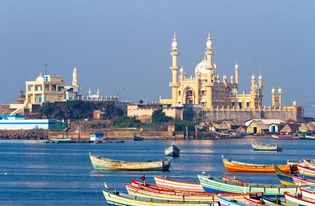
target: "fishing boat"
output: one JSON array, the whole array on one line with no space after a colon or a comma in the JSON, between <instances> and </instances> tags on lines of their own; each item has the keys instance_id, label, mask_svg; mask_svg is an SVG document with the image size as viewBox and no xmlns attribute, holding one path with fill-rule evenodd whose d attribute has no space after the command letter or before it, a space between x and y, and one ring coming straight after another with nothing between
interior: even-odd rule
<instances>
[{"instance_id":1,"label":"fishing boat","mask_svg":"<svg viewBox=\"0 0 315 206\"><path fill-rule=\"evenodd\" d=\"M280 182L280 184L284 185L285 186L290 186L295 185L294 181L293 180L293 176L289 173L283 171L276 165L274 165L276 175L277 175Z\"/></svg>"},{"instance_id":2,"label":"fishing boat","mask_svg":"<svg viewBox=\"0 0 315 206\"><path fill-rule=\"evenodd\" d=\"M73 143L74 141L70 138L50 138L50 139L45 142L47 143Z\"/></svg>"},{"instance_id":3,"label":"fishing boat","mask_svg":"<svg viewBox=\"0 0 315 206\"><path fill-rule=\"evenodd\" d=\"M220 196L218 196L218 199L221 206L244 206L245 204L243 202L235 200L236 199L224 197Z\"/></svg>"},{"instance_id":4,"label":"fishing boat","mask_svg":"<svg viewBox=\"0 0 315 206\"><path fill-rule=\"evenodd\" d=\"M255 151L282 151L283 148L280 146L276 145L264 144L256 142L254 143L252 143L252 149Z\"/></svg>"},{"instance_id":5,"label":"fishing boat","mask_svg":"<svg viewBox=\"0 0 315 206\"><path fill-rule=\"evenodd\" d=\"M208 206L213 204L210 201L206 202L196 201L196 202L176 201L162 200L158 200L151 198L143 198L141 197L128 195L123 193L115 192L107 190L103 190L103 194L108 204L113 205L122 206L120 205L129 206Z\"/></svg>"},{"instance_id":6,"label":"fishing boat","mask_svg":"<svg viewBox=\"0 0 315 206\"><path fill-rule=\"evenodd\" d=\"M167 160L163 161L157 161L137 162L132 162L117 160L110 159L94 155L90 153L89 156L93 166L95 170L102 170L106 171L121 170L142 171L153 171L151 170L158 171L168 171L170 166L170 161Z\"/></svg>"},{"instance_id":7,"label":"fishing boat","mask_svg":"<svg viewBox=\"0 0 315 206\"><path fill-rule=\"evenodd\" d=\"M294 182L295 185L302 186L306 185L311 186L315 186L315 180L312 180L296 176L292 176L292 178Z\"/></svg>"},{"instance_id":8,"label":"fishing boat","mask_svg":"<svg viewBox=\"0 0 315 206\"><path fill-rule=\"evenodd\" d=\"M303 199L304 197L307 198L315 200L315 189L314 187L310 187L308 188L301 188L300 191L302 195Z\"/></svg>"},{"instance_id":9,"label":"fishing boat","mask_svg":"<svg viewBox=\"0 0 315 206\"><path fill-rule=\"evenodd\" d=\"M313 169L315 169L315 161L313 160L308 160L304 159L303 162L306 167Z\"/></svg>"},{"instance_id":10,"label":"fishing boat","mask_svg":"<svg viewBox=\"0 0 315 206\"><path fill-rule=\"evenodd\" d=\"M287 192L284 193L284 194L286 202L287 203L293 203L294 205L309 206L315 206L315 201L307 199L305 199L295 195L293 195Z\"/></svg>"},{"instance_id":11,"label":"fishing boat","mask_svg":"<svg viewBox=\"0 0 315 206\"><path fill-rule=\"evenodd\" d=\"M91 133L90 136L90 141L97 143L103 142L105 134L103 133L105 132L94 132L96 133Z\"/></svg>"},{"instance_id":12,"label":"fishing boat","mask_svg":"<svg viewBox=\"0 0 315 206\"><path fill-rule=\"evenodd\" d=\"M174 190L181 190L197 192L205 192L200 184L201 183L193 182L188 182L184 181L172 180L158 176L155 176L154 179L158 187L162 187Z\"/></svg>"},{"instance_id":13,"label":"fishing boat","mask_svg":"<svg viewBox=\"0 0 315 206\"><path fill-rule=\"evenodd\" d=\"M144 139L145 138L135 134L133 137L133 140L136 141L143 141Z\"/></svg>"},{"instance_id":14,"label":"fishing boat","mask_svg":"<svg viewBox=\"0 0 315 206\"><path fill-rule=\"evenodd\" d=\"M303 166L300 164L297 165L297 166L299 174L304 175L302 176L310 177L314 178L315 176L315 169L313 169Z\"/></svg>"},{"instance_id":15,"label":"fishing boat","mask_svg":"<svg viewBox=\"0 0 315 206\"><path fill-rule=\"evenodd\" d=\"M226 169L230 172L246 172L265 173L274 173L275 171L274 165L260 164L255 164L247 163L225 159L223 157L223 164ZM290 172L291 170L290 165L278 165L278 166L282 171L286 172Z\"/></svg>"},{"instance_id":16,"label":"fishing boat","mask_svg":"<svg viewBox=\"0 0 315 206\"><path fill-rule=\"evenodd\" d=\"M299 139L300 137L296 135L272 135L272 138L282 140L286 140Z\"/></svg>"},{"instance_id":17,"label":"fishing boat","mask_svg":"<svg viewBox=\"0 0 315 206\"><path fill-rule=\"evenodd\" d=\"M309 135L305 134L304 136L300 137L300 139L305 140L315 140L315 136L311 135Z\"/></svg>"},{"instance_id":18,"label":"fishing boat","mask_svg":"<svg viewBox=\"0 0 315 206\"><path fill-rule=\"evenodd\" d=\"M247 193L263 193L264 195L271 196L283 195L284 192L289 192L293 194L297 194L299 190L300 186L291 186L273 185L253 184L249 184L233 183L221 180L218 180L211 177L200 175L198 175L199 181L203 188L206 192L216 192L221 193L219 192L238 193L244 194Z\"/></svg>"},{"instance_id":19,"label":"fishing boat","mask_svg":"<svg viewBox=\"0 0 315 206\"><path fill-rule=\"evenodd\" d=\"M164 153L165 153L165 156L175 157L179 157L180 151L180 150L177 146L173 145L172 145L166 149Z\"/></svg>"}]
</instances>

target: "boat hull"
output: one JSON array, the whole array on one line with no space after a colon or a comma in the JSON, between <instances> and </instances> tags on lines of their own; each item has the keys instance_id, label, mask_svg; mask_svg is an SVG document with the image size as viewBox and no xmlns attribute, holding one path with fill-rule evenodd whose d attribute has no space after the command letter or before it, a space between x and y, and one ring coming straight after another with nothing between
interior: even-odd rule
<instances>
[{"instance_id":1,"label":"boat hull","mask_svg":"<svg viewBox=\"0 0 315 206\"><path fill-rule=\"evenodd\" d=\"M170 166L170 161L165 161L145 162L131 162L116 160L109 159L90 154L90 159L93 166L95 170L108 171L118 170L137 171L168 171Z\"/></svg>"},{"instance_id":2,"label":"boat hull","mask_svg":"<svg viewBox=\"0 0 315 206\"><path fill-rule=\"evenodd\" d=\"M255 151L274 151L272 152L282 151L282 147L281 146L273 145L267 145L255 143L252 144L252 149Z\"/></svg>"},{"instance_id":3,"label":"boat hull","mask_svg":"<svg viewBox=\"0 0 315 206\"><path fill-rule=\"evenodd\" d=\"M166 188L174 190L181 190L193 192L204 192L203 188L202 187L199 183L191 182L187 182L175 180L172 180L157 176L155 176L154 179L156 183L157 186Z\"/></svg>"},{"instance_id":4,"label":"boat hull","mask_svg":"<svg viewBox=\"0 0 315 206\"><path fill-rule=\"evenodd\" d=\"M298 171L301 175L314 178L315 176L315 170L310 168L305 167L301 165L297 165Z\"/></svg>"},{"instance_id":5,"label":"boat hull","mask_svg":"<svg viewBox=\"0 0 315 206\"><path fill-rule=\"evenodd\" d=\"M177 147L173 145L171 146L165 150L165 156L174 157L179 157L180 153L180 149Z\"/></svg>"},{"instance_id":6,"label":"boat hull","mask_svg":"<svg viewBox=\"0 0 315 206\"><path fill-rule=\"evenodd\" d=\"M285 192L284 194L286 202L287 203L292 203L296 205L307 206L315 206L315 201L306 200L298 197L289 193Z\"/></svg>"},{"instance_id":7,"label":"boat hull","mask_svg":"<svg viewBox=\"0 0 315 206\"><path fill-rule=\"evenodd\" d=\"M305 197L311 199L315 201L315 192L314 188L309 187L311 188L301 188L300 191L302 195L302 197Z\"/></svg>"},{"instance_id":8,"label":"boat hull","mask_svg":"<svg viewBox=\"0 0 315 206\"><path fill-rule=\"evenodd\" d=\"M206 176L200 175L198 175L199 180L202 186L206 192L210 192L215 191L230 193L262 193L265 195L270 196L283 195L284 192L289 192L293 194L297 194L300 187L296 186L286 187L287 186L267 185L259 185L253 184L247 185L235 183L231 183L224 181L219 180L215 180Z\"/></svg>"},{"instance_id":9,"label":"boat hull","mask_svg":"<svg viewBox=\"0 0 315 206\"><path fill-rule=\"evenodd\" d=\"M285 186L291 186L295 185L295 184L293 180L292 175L289 173L283 172L279 167L275 165L274 168L275 166L275 172L278 177L280 184L284 185Z\"/></svg>"},{"instance_id":10,"label":"boat hull","mask_svg":"<svg viewBox=\"0 0 315 206\"><path fill-rule=\"evenodd\" d=\"M311 186L315 186L315 180L311 180L295 176L292 176L292 178L294 182L295 185L301 186L306 185Z\"/></svg>"},{"instance_id":11,"label":"boat hull","mask_svg":"<svg viewBox=\"0 0 315 206\"><path fill-rule=\"evenodd\" d=\"M230 160L226 159L223 159L223 164L226 169L230 172L246 172L265 173L275 173L275 170L274 165L268 165L252 164L235 161ZM290 165L278 165L278 166L282 171L286 172L290 172L291 170L291 169Z\"/></svg>"}]
</instances>

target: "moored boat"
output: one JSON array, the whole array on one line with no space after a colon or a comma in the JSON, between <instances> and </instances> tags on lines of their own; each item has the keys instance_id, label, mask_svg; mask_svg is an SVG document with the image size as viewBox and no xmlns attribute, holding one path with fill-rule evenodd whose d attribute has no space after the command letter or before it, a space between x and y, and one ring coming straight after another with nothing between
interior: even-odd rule
<instances>
[{"instance_id":1,"label":"moored boat","mask_svg":"<svg viewBox=\"0 0 315 206\"><path fill-rule=\"evenodd\" d=\"M252 143L252 149L255 151L282 151L283 148L280 146L276 145L264 144L256 142L254 143Z\"/></svg>"},{"instance_id":2,"label":"moored boat","mask_svg":"<svg viewBox=\"0 0 315 206\"><path fill-rule=\"evenodd\" d=\"M304 175L302 176L310 177L314 178L315 176L315 169L310 168L300 165L302 164L297 164L297 166L299 174Z\"/></svg>"},{"instance_id":3,"label":"moored boat","mask_svg":"<svg viewBox=\"0 0 315 206\"><path fill-rule=\"evenodd\" d=\"M309 135L305 134L304 136L300 137L300 139L307 140L315 140L315 136L311 135Z\"/></svg>"},{"instance_id":4,"label":"moored boat","mask_svg":"<svg viewBox=\"0 0 315 206\"><path fill-rule=\"evenodd\" d=\"M285 186L290 186L295 185L294 180L293 182L293 178L291 174L283 171L276 165L274 166L276 175L277 175L280 182L280 184L284 185Z\"/></svg>"},{"instance_id":5,"label":"moored boat","mask_svg":"<svg viewBox=\"0 0 315 206\"><path fill-rule=\"evenodd\" d=\"M282 140L286 140L299 139L300 137L296 135L272 135L272 138Z\"/></svg>"},{"instance_id":6,"label":"moored boat","mask_svg":"<svg viewBox=\"0 0 315 206\"><path fill-rule=\"evenodd\" d=\"M304 159L303 162L306 167L313 169L315 169L315 161L313 160L308 160Z\"/></svg>"},{"instance_id":7,"label":"moored boat","mask_svg":"<svg viewBox=\"0 0 315 206\"><path fill-rule=\"evenodd\" d=\"M206 202L196 201L196 202L176 201L162 200L158 200L151 198L144 198L136 196L133 196L122 193L114 192L107 190L103 190L103 194L108 204L113 205L122 206L208 206L212 204L210 201Z\"/></svg>"},{"instance_id":8,"label":"moored boat","mask_svg":"<svg viewBox=\"0 0 315 206\"><path fill-rule=\"evenodd\" d=\"M218 199L221 206L246 206L243 202L235 200L232 198L225 197L219 196L218 195Z\"/></svg>"},{"instance_id":9,"label":"moored boat","mask_svg":"<svg viewBox=\"0 0 315 206\"><path fill-rule=\"evenodd\" d=\"M292 178L294 182L295 185L302 186L306 185L311 186L315 186L315 180L312 180L296 176L292 176Z\"/></svg>"},{"instance_id":10,"label":"moored boat","mask_svg":"<svg viewBox=\"0 0 315 206\"><path fill-rule=\"evenodd\" d=\"M165 153L165 156L175 157L179 157L180 151L180 150L177 146L173 145L172 145L166 149L164 153Z\"/></svg>"},{"instance_id":11,"label":"moored boat","mask_svg":"<svg viewBox=\"0 0 315 206\"><path fill-rule=\"evenodd\" d=\"M189 182L176 180L172 180L158 176L155 176L154 179L156 183L157 186L166 188L176 190L181 190L199 192L205 192L200 184L201 183L193 182Z\"/></svg>"},{"instance_id":12,"label":"moored boat","mask_svg":"<svg viewBox=\"0 0 315 206\"><path fill-rule=\"evenodd\" d=\"M291 193L285 192L284 194L286 202L287 203L293 203L294 205L307 206L315 206L315 201L310 200L299 197L300 196L292 195Z\"/></svg>"},{"instance_id":13,"label":"moored boat","mask_svg":"<svg viewBox=\"0 0 315 206\"><path fill-rule=\"evenodd\" d=\"M133 138L134 141L143 141L144 139L145 138L135 134Z\"/></svg>"},{"instance_id":14,"label":"moored boat","mask_svg":"<svg viewBox=\"0 0 315 206\"><path fill-rule=\"evenodd\" d=\"M96 133L91 133L90 136L90 141L97 143L105 141L104 140L104 136L105 136L104 132L94 132Z\"/></svg>"},{"instance_id":15,"label":"moored boat","mask_svg":"<svg viewBox=\"0 0 315 206\"><path fill-rule=\"evenodd\" d=\"M266 173L274 173L275 171L274 165L260 164L245 163L243 162L235 161L227 159L223 159L223 164L226 169L230 172L247 172ZM278 166L282 171L286 172L290 172L291 170L291 169L290 165L278 165Z\"/></svg>"},{"instance_id":16,"label":"moored boat","mask_svg":"<svg viewBox=\"0 0 315 206\"><path fill-rule=\"evenodd\" d=\"M314 187L310 187L308 188L301 188L300 191L302 195L302 197L309 198L315 200L315 189Z\"/></svg>"},{"instance_id":17,"label":"moored boat","mask_svg":"<svg viewBox=\"0 0 315 206\"><path fill-rule=\"evenodd\" d=\"M274 185L252 184L245 184L227 182L222 180L218 180L211 177L200 175L198 175L199 181L203 188L206 192L216 192L221 193L219 192L238 193L263 193L264 195L271 196L283 195L284 192L289 192L293 194L297 194L299 190L300 186L290 186Z\"/></svg>"},{"instance_id":18,"label":"moored boat","mask_svg":"<svg viewBox=\"0 0 315 206\"><path fill-rule=\"evenodd\" d=\"M231 182L235 182L245 184L250 184L250 182L245 181L235 178L237 177L222 176L222 178L221 179L225 181Z\"/></svg>"},{"instance_id":19,"label":"moored boat","mask_svg":"<svg viewBox=\"0 0 315 206\"><path fill-rule=\"evenodd\" d=\"M163 161L164 160L158 161L137 162L132 162L117 160L110 159L94 155L90 153L89 156L93 166L96 170L112 171L113 170L122 170L143 171L147 171L151 170L158 171L168 171L170 166L170 161L167 160Z\"/></svg>"}]
</instances>

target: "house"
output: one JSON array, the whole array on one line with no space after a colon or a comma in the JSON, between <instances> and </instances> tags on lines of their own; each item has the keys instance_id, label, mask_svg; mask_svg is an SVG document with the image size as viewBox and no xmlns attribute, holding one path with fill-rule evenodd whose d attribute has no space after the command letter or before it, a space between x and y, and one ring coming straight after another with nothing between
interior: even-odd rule
<instances>
[{"instance_id":1,"label":"house","mask_svg":"<svg viewBox=\"0 0 315 206\"><path fill-rule=\"evenodd\" d=\"M261 121L252 121L247 127L246 131L247 133L258 134L265 134L269 132L269 126L263 122Z\"/></svg>"},{"instance_id":2,"label":"house","mask_svg":"<svg viewBox=\"0 0 315 206\"><path fill-rule=\"evenodd\" d=\"M299 124L294 122L287 122L289 123L285 123L282 128L282 129L278 131L281 133L295 133L299 132Z\"/></svg>"}]
</instances>

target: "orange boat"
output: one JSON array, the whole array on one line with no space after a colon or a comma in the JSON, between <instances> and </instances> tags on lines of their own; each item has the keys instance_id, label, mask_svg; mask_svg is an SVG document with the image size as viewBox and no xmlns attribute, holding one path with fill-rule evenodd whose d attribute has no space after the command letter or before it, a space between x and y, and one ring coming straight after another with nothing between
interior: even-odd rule
<instances>
[{"instance_id":1,"label":"orange boat","mask_svg":"<svg viewBox=\"0 0 315 206\"><path fill-rule=\"evenodd\" d=\"M274 165L256 164L247 163L236 161L231 160L227 159L223 159L223 163L225 168L230 172L251 172L256 173L275 173L275 170ZM290 172L291 170L291 169L290 165L277 165L282 171L286 172Z\"/></svg>"}]
</instances>

